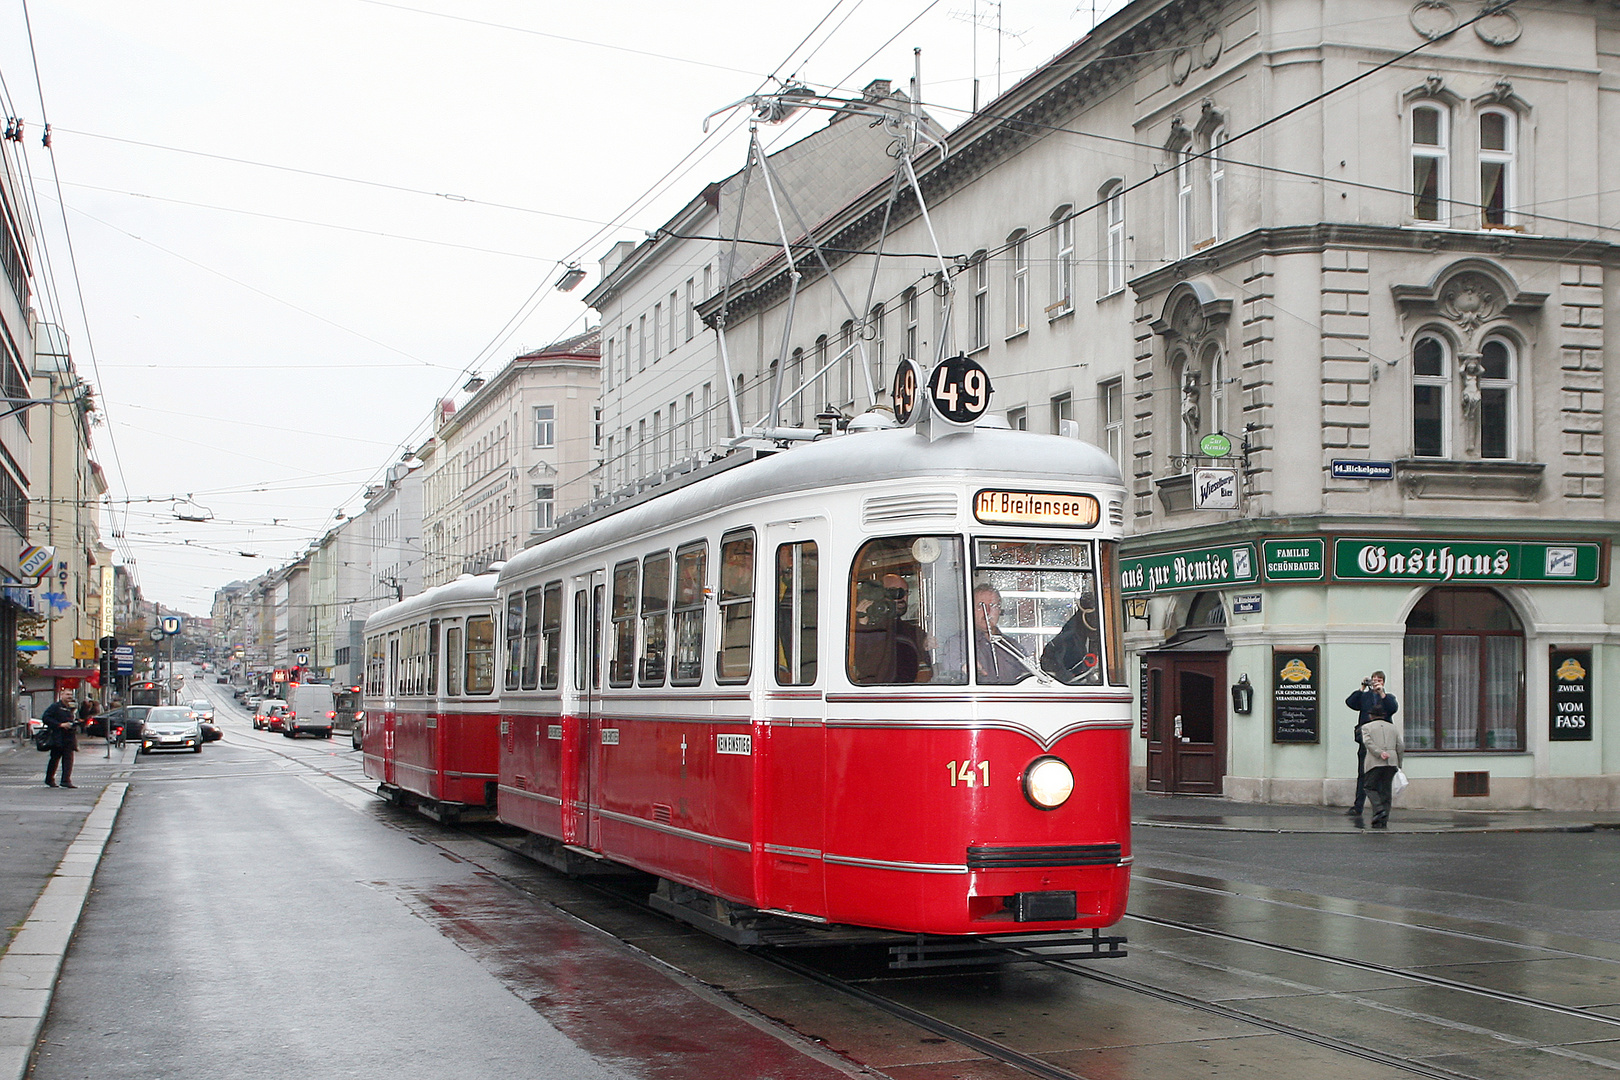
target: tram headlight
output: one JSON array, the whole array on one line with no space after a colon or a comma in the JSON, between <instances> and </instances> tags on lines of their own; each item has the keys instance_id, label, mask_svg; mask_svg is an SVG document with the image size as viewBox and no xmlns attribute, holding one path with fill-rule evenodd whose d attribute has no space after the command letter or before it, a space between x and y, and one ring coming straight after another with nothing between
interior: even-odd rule
<instances>
[{"instance_id":1,"label":"tram headlight","mask_svg":"<svg viewBox=\"0 0 1620 1080\"><path fill-rule=\"evenodd\" d=\"M1059 807L1068 800L1074 790L1074 780L1072 772L1065 762L1054 756L1047 755L1036 758L1026 769L1023 778L1023 789L1027 799L1039 809L1050 810Z\"/></svg>"}]
</instances>

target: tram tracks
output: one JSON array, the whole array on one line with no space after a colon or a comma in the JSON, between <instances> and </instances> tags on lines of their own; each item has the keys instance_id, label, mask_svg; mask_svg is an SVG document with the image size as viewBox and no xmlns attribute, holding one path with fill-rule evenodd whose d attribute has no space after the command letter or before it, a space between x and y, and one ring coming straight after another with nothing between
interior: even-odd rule
<instances>
[{"instance_id":1,"label":"tram tracks","mask_svg":"<svg viewBox=\"0 0 1620 1080\"><path fill-rule=\"evenodd\" d=\"M1242 1035L1270 1035L1316 1049L1322 1075L1334 1075L1333 1059L1352 1059L1402 1075L1445 1080L1472 1080L1491 1073L1467 1069L1467 1054L1428 1054L1449 1059L1445 1064L1390 1050L1377 1036L1377 1021L1393 1018L1432 1026L1439 1042L1449 1033L1460 1042L1523 1051L1540 1050L1620 1073L1620 1062L1591 1052L1580 1044L1614 1039L1620 1017L1430 972L1336 955L1326 951L1142 911L1125 917L1144 929L1205 939L1236 951L1236 958L1208 960L1133 933L1132 953L1159 961L1157 973L1148 980L1123 973L1115 963L1098 964L1043 958L1036 952L1016 956L1017 962L1103 987L1131 998L1223 1021L1229 1030L1202 1037L1198 1047L1225 1039L1237 1054L1253 1053L1249 1066L1265 1071L1268 1061L1263 1039L1244 1039ZM753 950L762 961L965 1050L1046 1080L1085 1080L1092 1070L1053 1061L1093 1047L1076 1045L1057 1050L1074 1032L1046 1032L1031 1023L1015 994L1009 992L1005 1017L1018 1017L1020 1046L996 1037L1006 1025L950 1016L948 1010L905 1003L922 980L963 978L946 973L849 979L783 950ZM1606 1034L1566 1040L1528 1038L1502 1024L1481 1024L1377 999L1377 991L1334 989L1331 976L1299 981L1268 973L1265 961L1241 958L1248 951L1363 973L1381 986L1386 982L1422 987L1437 994L1462 994L1503 1010L1526 1009L1551 1017L1592 1023ZM1228 897L1362 923L1388 923L1393 931L1447 936L1458 941L1522 950L1526 959L1553 958L1620 967L1616 960L1551 945L1517 942L1485 932L1402 922L1386 914L1313 905L1226 891ZM1370 1005L1365 1028L1335 1033L1259 1011L1272 1001L1320 996L1325 1014L1341 1018ZM1204 979L1269 980L1276 993L1258 996L1259 1006L1241 1004L1217 994L1186 992L1198 983L1192 969L1201 966ZM732 988L708 983L711 989L791 1030L805 1030L796 1016L754 1006ZM463 827L450 834L521 856L520 846L486 829ZM492 861L483 871L541 902L556 903ZM631 894L592 882L578 882L596 894L650 914L653 910ZM466 854L464 846L444 844L444 827L421 820L422 841ZM367 784L341 777L318 761L271 753L369 792ZM1142 884L1209 893L1221 890L1144 875ZM1111 1047L1115 1053L1131 1054L1133 1047ZM1177 965L1183 965L1188 977L1176 979ZM958 991L959 1002L973 995Z\"/></svg>"}]
</instances>

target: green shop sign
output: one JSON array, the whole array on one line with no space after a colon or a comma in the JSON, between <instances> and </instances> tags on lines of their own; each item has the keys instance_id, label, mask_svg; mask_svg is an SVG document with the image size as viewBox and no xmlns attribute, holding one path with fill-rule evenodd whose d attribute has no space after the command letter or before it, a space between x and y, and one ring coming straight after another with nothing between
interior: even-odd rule
<instances>
[{"instance_id":1,"label":"green shop sign","mask_svg":"<svg viewBox=\"0 0 1620 1080\"><path fill-rule=\"evenodd\" d=\"M1317 538L1289 540L1268 540L1263 542L1261 548L1265 576L1268 581L1322 581L1326 576L1325 540Z\"/></svg>"},{"instance_id":2,"label":"green shop sign","mask_svg":"<svg viewBox=\"0 0 1620 1080\"><path fill-rule=\"evenodd\" d=\"M1530 583L1546 585L1594 585L1603 582L1604 545L1596 542L1519 542L1467 540L1416 540L1405 538L1344 538L1334 540L1334 577L1339 580L1510 583Z\"/></svg>"},{"instance_id":3,"label":"green shop sign","mask_svg":"<svg viewBox=\"0 0 1620 1080\"><path fill-rule=\"evenodd\" d=\"M1137 595L1194 589L1203 589L1255 583L1258 579L1258 564L1253 544L1190 549L1120 560L1123 595Z\"/></svg>"}]
</instances>

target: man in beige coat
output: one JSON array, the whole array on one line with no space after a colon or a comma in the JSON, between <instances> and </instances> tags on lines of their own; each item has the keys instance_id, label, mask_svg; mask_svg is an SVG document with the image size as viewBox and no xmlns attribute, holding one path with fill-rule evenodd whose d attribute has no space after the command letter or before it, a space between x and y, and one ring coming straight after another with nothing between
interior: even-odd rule
<instances>
[{"instance_id":1,"label":"man in beige coat","mask_svg":"<svg viewBox=\"0 0 1620 1080\"><path fill-rule=\"evenodd\" d=\"M1395 774L1400 765L1403 743L1401 731L1381 713L1374 712L1361 730L1362 742L1366 750L1363 777L1367 798L1373 813L1371 827L1377 829L1386 829L1392 800L1391 785Z\"/></svg>"}]
</instances>

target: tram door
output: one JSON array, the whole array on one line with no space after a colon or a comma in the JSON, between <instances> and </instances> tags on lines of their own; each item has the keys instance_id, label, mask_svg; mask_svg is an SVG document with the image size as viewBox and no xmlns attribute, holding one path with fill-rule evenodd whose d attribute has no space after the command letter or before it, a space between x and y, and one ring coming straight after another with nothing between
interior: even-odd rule
<instances>
[{"instance_id":1,"label":"tram door","mask_svg":"<svg viewBox=\"0 0 1620 1080\"><path fill-rule=\"evenodd\" d=\"M1223 783L1227 718L1224 693L1226 661L1223 653L1148 653L1147 657L1146 712L1148 721L1147 784L1148 790L1194 794L1221 794Z\"/></svg>"},{"instance_id":2,"label":"tram door","mask_svg":"<svg viewBox=\"0 0 1620 1080\"><path fill-rule=\"evenodd\" d=\"M579 580L574 596L576 685L580 690L576 737L565 765L572 773L572 798L565 796L565 842L593 850L598 844L595 798L600 762L601 696L605 593L604 573L599 571Z\"/></svg>"},{"instance_id":3,"label":"tram door","mask_svg":"<svg viewBox=\"0 0 1620 1080\"><path fill-rule=\"evenodd\" d=\"M399 670L400 644L398 633L389 635L387 644L386 705L382 721L382 782L389 785L396 785L396 756L395 748L397 705L396 695L399 689Z\"/></svg>"}]
</instances>

